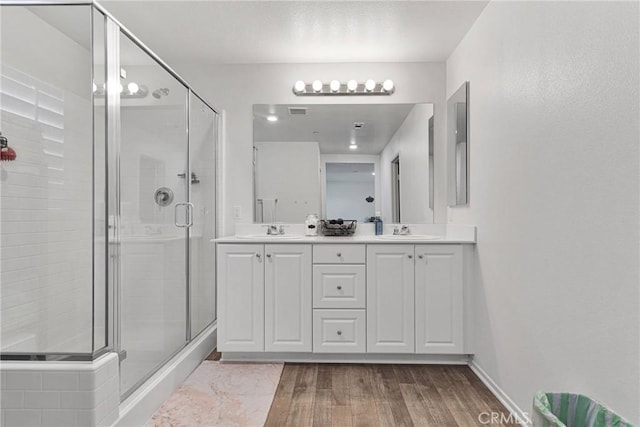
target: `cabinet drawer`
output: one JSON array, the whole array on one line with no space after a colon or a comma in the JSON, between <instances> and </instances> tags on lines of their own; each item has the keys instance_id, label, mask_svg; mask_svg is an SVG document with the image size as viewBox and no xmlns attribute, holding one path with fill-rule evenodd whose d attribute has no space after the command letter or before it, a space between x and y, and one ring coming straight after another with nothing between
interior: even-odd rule
<instances>
[{"instance_id":1,"label":"cabinet drawer","mask_svg":"<svg viewBox=\"0 0 640 427\"><path fill-rule=\"evenodd\" d=\"M313 308L365 308L366 304L365 285L365 271L366 269L364 265L314 265L313 270Z\"/></svg>"},{"instance_id":2,"label":"cabinet drawer","mask_svg":"<svg viewBox=\"0 0 640 427\"><path fill-rule=\"evenodd\" d=\"M366 325L365 310L314 310L313 317L313 351L320 353L362 353L366 351Z\"/></svg>"},{"instance_id":3,"label":"cabinet drawer","mask_svg":"<svg viewBox=\"0 0 640 427\"><path fill-rule=\"evenodd\" d=\"M323 264L350 264L365 263L366 254L365 245L359 244L317 244L313 246L313 262Z\"/></svg>"}]
</instances>

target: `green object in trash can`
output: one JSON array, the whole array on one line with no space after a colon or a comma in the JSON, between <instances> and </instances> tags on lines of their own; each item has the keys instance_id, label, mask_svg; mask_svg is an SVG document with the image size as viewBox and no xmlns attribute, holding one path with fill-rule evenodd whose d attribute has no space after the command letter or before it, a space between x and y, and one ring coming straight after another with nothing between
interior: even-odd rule
<instances>
[{"instance_id":1,"label":"green object in trash can","mask_svg":"<svg viewBox=\"0 0 640 427\"><path fill-rule=\"evenodd\" d=\"M566 393L551 393L539 392L534 396L533 409L533 427L634 427L633 425L602 404L586 396L580 394Z\"/></svg>"}]
</instances>

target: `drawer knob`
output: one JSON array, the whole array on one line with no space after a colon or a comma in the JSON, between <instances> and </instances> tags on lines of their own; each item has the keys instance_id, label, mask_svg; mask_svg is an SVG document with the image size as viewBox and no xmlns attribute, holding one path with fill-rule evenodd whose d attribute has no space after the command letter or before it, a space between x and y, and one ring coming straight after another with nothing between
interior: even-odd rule
<instances>
[{"instance_id":1,"label":"drawer knob","mask_svg":"<svg viewBox=\"0 0 640 427\"><path fill-rule=\"evenodd\" d=\"M340 285L338 285L337 288L337 290L342 290L342 286Z\"/></svg>"},{"instance_id":2,"label":"drawer knob","mask_svg":"<svg viewBox=\"0 0 640 427\"><path fill-rule=\"evenodd\" d=\"M342 253L340 252L338 252L337 255L338 257L342 257Z\"/></svg>"},{"instance_id":3,"label":"drawer knob","mask_svg":"<svg viewBox=\"0 0 640 427\"><path fill-rule=\"evenodd\" d=\"M255 255L259 260L261 258L261 254L257 253Z\"/></svg>"},{"instance_id":4,"label":"drawer knob","mask_svg":"<svg viewBox=\"0 0 640 427\"><path fill-rule=\"evenodd\" d=\"M408 258L411 259L413 258L413 255L408 255Z\"/></svg>"},{"instance_id":5,"label":"drawer knob","mask_svg":"<svg viewBox=\"0 0 640 427\"><path fill-rule=\"evenodd\" d=\"M271 258L271 254L266 254L267 259L268 258Z\"/></svg>"},{"instance_id":6,"label":"drawer knob","mask_svg":"<svg viewBox=\"0 0 640 427\"><path fill-rule=\"evenodd\" d=\"M337 335L341 336L342 335L342 331L340 330L338 330L337 333Z\"/></svg>"},{"instance_id":7,"label":"drawer knob","mask_svg":"<svg viewBox=\"0 0 640 427\"><path fill-rule=\"evenodd\" d=\"M423 259L423 255L419 255L418 257L419 259Z\"/></svg>"}]
</instances>

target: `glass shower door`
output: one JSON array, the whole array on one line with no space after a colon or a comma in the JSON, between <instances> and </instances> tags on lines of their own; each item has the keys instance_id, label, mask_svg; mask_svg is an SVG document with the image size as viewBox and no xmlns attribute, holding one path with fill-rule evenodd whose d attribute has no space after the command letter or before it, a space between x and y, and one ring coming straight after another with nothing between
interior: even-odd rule
<instances>
[{"instance_id":1,"label":"glass shower door","mask_svg":"<svg viewBox=\"0 0 640 427\"><path fill-rule=\"evenodd\" d=\"M188 168L187 107L188 89L124 34L120 34L120 117L119 190L120 222L119 333L119 348L121 352L121 395L125 397L167 360L184 346L187 340L187 250L188 228L194 215L188 201L189 173Z\"/></svg>"},{"instance_id":2,"label":"glass shower door","mask_svg":"<svg viewBox=\"0 0 640 427\"><path fill-rule=\"evenodd\" d=\"M215 198L216 164L215 142L216 138L216 113L200 99L190 92L189 121L189 136L191 183L190 199L194 207L193 225L190 230L190 249L189 253L190 267L190 304L191 338L195 337L215 320L216 312L215 261L215 245L210 241L216 237L215 227L216 223L216 202Z\"/></svg>"}]
</instances>

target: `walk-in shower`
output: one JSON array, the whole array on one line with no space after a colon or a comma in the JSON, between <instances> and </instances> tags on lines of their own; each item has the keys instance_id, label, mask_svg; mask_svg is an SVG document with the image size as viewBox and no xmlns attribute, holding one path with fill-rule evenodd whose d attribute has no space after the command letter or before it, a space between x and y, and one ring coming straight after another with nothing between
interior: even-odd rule
<instances>
[{"instance_id":1,"label":"walk-in shower","mask_svg":"<svg viewBox=\"0 0 640 427\"><path fill-rule=\"evenodd\" d=\"M26 5L4 3L0 7L1 30L0 133L19 155L11 162L0 162L0 279L0 349L3 360L91 361L107 353L118 354L120 400L127 397L164 364L215 321L214 247L209 242L216 234L216 159L217 113L176 74L99 6L91 3ZM156 203L160 188L173 194L169 203Z\"/></svg>"}]
</instances>

